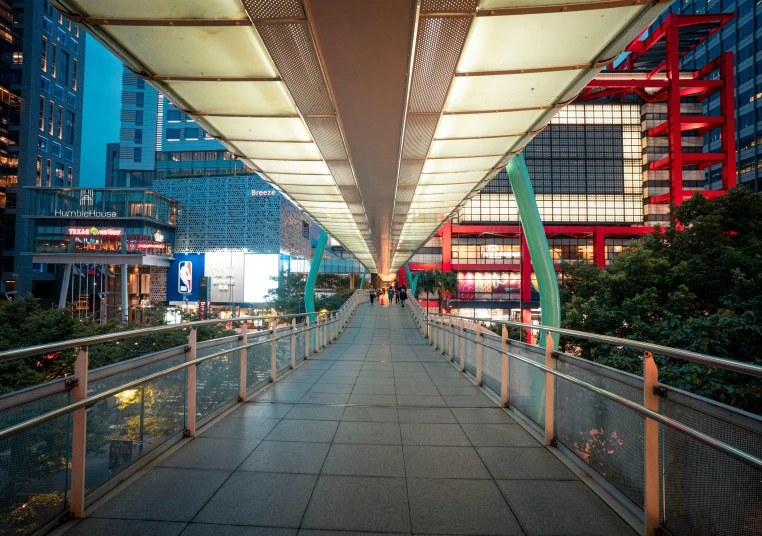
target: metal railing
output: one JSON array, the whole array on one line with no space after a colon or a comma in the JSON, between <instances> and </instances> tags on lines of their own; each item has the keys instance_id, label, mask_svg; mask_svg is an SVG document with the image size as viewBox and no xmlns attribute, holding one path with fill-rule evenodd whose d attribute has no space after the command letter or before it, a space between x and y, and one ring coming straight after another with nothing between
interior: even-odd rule
<instances>
[{"instance_id":1,"label":"metal railing","mask_svg":"<svg viewBox=\"0 0 762 536\"><path fill-rule=\"evenodd\" d=\"M705 529L706 533L745 534L750 523L759 525L758 517L762 508L762 418L726 406L720 408L727 417L724 423L713 416L721 405L658 383L659 370L653 356L660 355L762 378L762 367L754 365L648 343L564 329L515 322L484 320L502 326L502 336L498 337L473 318L425 312L413 297L410 301L414 320L431 345L453 362L457 356L459 371L472 373L475 385L488 387L499 396L501 405L533 417L525 419L545 435L545 446L557 446L600 482L606 483L634 514L644 520L645 534L652 536L665 525L671 534L700 534L710 521L687 522L679 516L677 522L668 514L674 509L669 502L676 494L668 488L668 476L676 463L698 465L697 469L682 473L706 471L703 460L681 461L672 444L676 442L675 433L741 463L746 469L735 467L736 477L752 486L749 490L729 486L723 497L727 506L735 500L740 504L757 503L749 517L737 522L734 530L728 527ZM631 460L608 460L603 455L599 464L610 464L605 469L597 468L587 447L599 439L595 437L585 443L574 439L588 434L584 427L600 436L605 428L586 414L577 419L583 408L568 408L570 401L557 396L559 390L588 406L597 406L599 420L617 428L610 416L620 417L617 409L606 406L607 400L641 418L641 424L628 418L629 435L637 438L636 447L629 446L629 452L641 453L642 459L636 464L643 469L641 475L626 473ZM644 374L641 378L556 351L553 334L642 351ZM508 338L508 326L539 332L545 343L545 349ZM755 450L754 454L698 429L701 425L714 431L725 425L723 432ZM686 423L659 410L668 391L676 394L669 400L679 399L680 410L671 412L692 422ZM564 429L564 441L560 441L557 432L560 423ZM614 386L618 393L590 382ZM642 403L637 400L634 387L641 389ZM720 473L714 475L715 486L724 479ZM740 518L740 512L723 512ZM489 353L491 362L485 363L485 353ZM485 377L485 366L489 366L489 378ZM699 519L699 515L691 510L690 516Z\"/></svg>"},{"instance_id":2,"label":"metal railing","mask_svg":"<svg viewBox=\"0 0 762 536\"><path fill-rule=\"evenodd\" d=\"M169 399L168 420L182 421L182 434L165 434L164 443L195 436L201 417L206 420L238 401L244 402L248 395L262 385L257 379L275 383L282 371L295 368L298 361L306 360L335 341L342 332L359 305L369 300L364 292L356 291L339 310L306 314L227 318L151 327L23 348L0 352L0 362L77 349L73 375L65 378L66 387L71 389L73 402L25 419L0 430L0 447L6 446L10 457L24 450L17 439L54 421L71 419L70 426L64 426L70 435L70 450L68 484L63 491L68 500L71 516L83 518L86 504L98 497L91 493L86 496L86 490L94 491L92 485L86 485L86 462L88 451L88 413L101 403L118 404L119 397L141 390L140 423L141 442L144 435L144 390L162 381L175 380L174 392L164 398L182 399L182 406ZM176 364L170 364L155 372L88 394L94 388L88 381L90 348L110 342L120 343L144 336L174 330L187 331L187 343L184 347L162 351L147 364L141 358L133 360L134 368L127 364L120 366L128 371L166 360L182 360ZM203 355L199 355L198 328L227 323L240 323L240 334L204 342L202 346L208 349L225 348ZM203 410L197 407L201 393L210 381L208 375L201 382L197 376L201 364L213 365L224 356L225 382L219 382L214 393L207 393ZM270 321L269 329L249 332L249 322ZM35 529L51 519L39 519L29 526ZM22 403L35 400L29 393L23 393ZM121 469L100 484L124 474ZM42 397L49 396L49 390L43 389ZM23 464L26 460L18 459L15 464ZM170 414L182 412L181 418ZM17 533L17 527L7 527ZM318 319L310 322L311 316Z\"/></svg>"}]
</instances>

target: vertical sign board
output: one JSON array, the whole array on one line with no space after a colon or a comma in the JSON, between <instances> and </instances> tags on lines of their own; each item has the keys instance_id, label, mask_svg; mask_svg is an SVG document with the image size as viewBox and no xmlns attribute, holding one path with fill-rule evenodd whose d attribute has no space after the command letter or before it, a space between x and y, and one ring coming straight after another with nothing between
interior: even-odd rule
<instances>
[{"instance_id":1,"label":"vertical sign board","mask_svg":"<svg viewBox=\"0 0 762 536\"><path fill-rule=\"evenodd\" d=\"M188 302L194 302L198 301L198 294L199 278L205 275L205 254L181 253L174 253L174 259L170 264L167 276L167 301L176 304L181 304L187 299Z\"/></svg>"},{"instance_id":2,"label":"vertical sign board","mask_svg":"<svg viewBox=\"0 0 762 536\"><path fill-rule=\"evenodd\" d=\"M204 320L208 318L211 293L211 277L199 277L199 298L198 303L199 319Z\"/></svg>"}]
</instances>

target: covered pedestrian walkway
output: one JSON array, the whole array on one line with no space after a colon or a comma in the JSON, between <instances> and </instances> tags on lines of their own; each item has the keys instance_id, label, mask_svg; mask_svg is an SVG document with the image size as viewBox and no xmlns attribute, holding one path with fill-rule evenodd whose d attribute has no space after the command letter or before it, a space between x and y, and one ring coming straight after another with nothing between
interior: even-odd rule
<instances>
[{"instance_id":1,"label":"covered pedestrian walkway","mask_svg":"<svg viewBox=\"0 0 762 536\"><path fill-rule=\"evenodd\" d=\"M174 535L315 534L324 531L390 533L530 535L553 534L625 535L636 533L558 457L543 442L429 345L414 322L409 308L372 306L362 305L336 342L199 431L196 438L185 440L96 504L67 534Z\"/></svg>"}]
</instances>

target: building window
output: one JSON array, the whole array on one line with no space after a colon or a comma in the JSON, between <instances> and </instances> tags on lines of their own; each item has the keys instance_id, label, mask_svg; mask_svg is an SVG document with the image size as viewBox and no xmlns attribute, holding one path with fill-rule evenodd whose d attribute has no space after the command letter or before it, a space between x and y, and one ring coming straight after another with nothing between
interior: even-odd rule
<instances>
[{"instance_id":1,"label":"building window","mask_svg":"<svg viewBox=\"0 0 762 536\"><path fill-rule=\"evenodd\" d=\"M182 119L182 114L180 111L176 110L167 110L167 122L180 122Z\"/></svg>"},{"instance_id":2,"label":"building window","mask_svg":"<svg viewBox=\"0 0 762 536\"><path fill-rule=\"evenodd\" d=\"M63 111L63 106L59 105L58 110L57 133L57 137L60 139L64 138L63 137L63 130L62 125L64 112Z\"/></svg>"},{"instance_id":3,"label":"building window","mask_svg":"<svg viewBox=\"0 0 762 536\"><path fill-rule=\"evenodd\" d=\"M199 129L195 128L184 128L185 132L184 132L186 141L187 140L198 140L199 138Z\"/></svg>"},{"instance_id":4,"label":"building window","mask_svg":"<svg viewBox=\"0 0 762 536\"><path fill-rule=\"evenodd\" d=\"M50 92L50 88L51 84L49 79L43 76L41 78L41 90L49 94Z\"/></svg>"},{"instance_id":5,"label":"building window","mask_svg":"<svg viewBox=\"0 0 762 536\"><path fill-rule=\"evenodd\" d=\"M15 65L19 65L23 64L23 51L13 51L12 60L13 64Z\"/></svg>"},{"instance_id":6,"label":"building window","mask_svg":"<svg viewBox=\"0 0 762 536\"><path fill-rule=\"evenodd\" d=\"M44 123L45 113L45 106L46 100L44 96L40 96L40 101L39 124L39 129L40 131L44 131L45 127L45 121Z\"/></svg>"},{"instance_id":7,"label":"building window","mask_svg":"<svg viewBox=\"0 0 762 536\"><path fill-rule=\"evenodd\" d=\"M310 239L310 224L307 222L302 221L302 237L305 239Z\"/></svg>"},{"instance_id":8,"label":"building window","mask_svg":"<svg viewBox=\"0 0 762 536\"><path fill-rule=\"evenodd\" d=\"M133 159L135 163L139 163L142 162L142 148L138 147L137 147L135 148L134 149L134 157Z\"/></svg>"},{"instance_id":9,"label":"building window","mask_svg":"<svg viewBox=\"0 0 762 536\"><path fill-rule=\"evenodd\" d=\"M52 162L49 158L46 162L46 175L45 173L46 181L45 186L49 187L51 186L52 166Z\"/></svg>"},{"instance_id":10,"label":"building window","mask_svg":"<svg viewBox=\"0 0 762 536\"><path fill-rule=\"evenodd\" d=\"M68 98L67 102L68 106L72 108L76 108L76 95L69 91L67 96Z\"/></svg>"},{"instance_id":11,"label":"building window","mask_svg":"<svg viewBox=\"0 0 762 536\"><path fill-rule=\"evenodd\" d=\"M70 143L70 144L74 143L74 130L75 116L73 112L67 110L66 115L66 132L65 139L66 143Z\"/></svg>"},{"instance_id":12,"label":"building window","mask_svg":"<svg viewBox=\"0 0 762 536\"><path fill-rule=\"evenodd\" d=\"M61 157L61 146L60 144L56 142L52 142L51 154L56 157Z\"/></svg>"},{"instance_id":13,"label":"building window","mask_svg":"<svg viewBox=\"0 0 762 536\"><path fill-rule=\"evenodd\" d=\"M57 31L57 41L65 44L66 42L66 32L62 28L58 28Z\"/></svg>"},{"instance_id":14,"label":"building window","mask_svg":"<svg viewBox=\"0 0 762 536\"><path fill-rule=\"evenodd\" d=\"M59 80L62 80L67 86L69 83L69 55L66 51L62 50L61 55L62 59L61 64L63 70L62 77L59 77Z\"/></svg>"},{"instance_id":15,"label":"building window","mask_svg":"<svg viewBox=\"0 0 762 536\"><path fill-rule=\"evenodd\" d=\"M77 81L78 65L78 61L77 59L73 59L73 69L72 88L77 91Z\"/></svg>"},{"instance_id":16,"label":"building window","mask_svg":"<svg viewBox=\"0 0 762 536\"><path fill-rule=\"evenodd\" d=\"M43 17L43 28L42 26L43 32L44 32L50 36L52 36L52 27L53 29L52 21L47 18L48 17Z\"/></svg>"},{"instance_id":17,"label":"building window","mask_svg":"<svg viewBox=\"0 0 762 536\"><path fill-rule=\"evenodd\" d=\"M70 38L69 43L69 44L70 51L71 49L74 54L78 54L78 41L72 38Z\"/></svg>"},{"instance_id":18,"label":"building window","mask_svg":"<svg viewBox=\"0 0 762 536\"><path fill-rule=\"evenodd\" d=\"M38 139L38 150L41 152L47 152L47 138L43 137L44 136L39 136Z\"/></svg>"},{"instance_id":19,"label":"building window","mask_svg":"<svg viewBox=\"0 0 762 536\"><path fill-rule=\"evenodd\" d=\"M62 101L64 100L64 90L61 86L56 84L54 88L54 97L59 100Z\"/></svg>"},{"instance_id":20,"label":"building window","mask_svg":"<svg viewBox=\"0 0 762 536\"><path fill-rule=\"evenodd\" d=\"M145 87L145 80L141 78L137 78L136 83L136 88L139 89L143 90Z\"/></svg>"},{"instance_id":21,"label":"building window","mask_svg":"<svg viewBox=\"0 0 762 536\"><path fill-rule=\"evenodd\" d=\"M74 162L74 156L73 149L67 147L65 150L65 160L72 163Z\"/></svg>"},{"instance_id":22,"label":"building window","mask_svg":"<svg viewBox=\"0 0 762 536\"><path fill-rule=\"evenodd\" d=\"M135 117L135 122L136 126L142 126L143 124L143 111L137 109Z\"/></svg>"},{"instance_id":23,"label":"building window","mask_svg":"<svg viewBox=\"0 0 762 536\"><path fill-rule=\"evenodd\" d=\"M62 164L56 164L55 167L55 171L56 185L59 186L64 186L64 165Z\"/></svg>"},{"instance_id":24,"label":"building window","mask_svg":"<svg viewBox=\"0 0 762 536\"><path fill-rule=\"evenodd\" d=\"M142 144L143 138L143 133L142 129L135 129L134 134L134 143L138 144Z\"/></svg>"},{"instance_id":25,"label":"building window","mask_svg":"<svg viewBox=\"0 0 762 536\"><path fill-rule=\"evenodd\" d=\"M54 79L56 76L57 69L56 68L57 48L55 44L52 45L51 64L51 74Z\"/></svg>"},{"instance_id":26,"label":"building window","mask_svg":"<svg viewBox=\"0 0 762 536\"><path fill-rule=\"evenodd\" d=\"M74 29L75 37L79 37L80 32L79 30L79 26L76 24L74 24Z\"/></svg>"},{"instance_id":27,"label":"building window","mask_svg":"<svg viewBox=\"0 0 762 536\"><path fill-rule=\"evenodd\" d=\"M46 37L43 36L42 39L41 62L41 68L43 72L47 72L47 45L48 41Z\"/></svg>"},{"instance_id":28,"label":"building window","mask_svg":"<svg viewBox=\"0 0 762 536\"><path fill-rule=\"evenodd\" d=\"M71 187L72 187L73 183L73 168L70 166L68 169L68 186Z\"/></svg>"},{"instance_id":29,"label":"building window","mask_svg":"<svg viewBox=\"0 0 762 536\"><path fill-rule=\"evenodd\" d=\"M51 100L49 103L48 130L50 135L54 135L54 102Z\"/></svg>"},{"instance_id":30,"label":"building window","mask_svg":"<svg viewBox=\"0 0 762 536\"><path fill-rule=\"evenodd\" d=\"M42 157L38 155L37 159L36 172L36 186L41 186L42 163Z\"/></svg>"},{"instance_id":31,"label":"building window","mask_svg":"<svg viewBox=\"0 0 762 536\"><path fill-rule=\"evenodd\" d=\"M166 137L167 141L179 141L181 138L181 129L173 128L170 128L166 129Z\"/></svg>"}]
</instances>

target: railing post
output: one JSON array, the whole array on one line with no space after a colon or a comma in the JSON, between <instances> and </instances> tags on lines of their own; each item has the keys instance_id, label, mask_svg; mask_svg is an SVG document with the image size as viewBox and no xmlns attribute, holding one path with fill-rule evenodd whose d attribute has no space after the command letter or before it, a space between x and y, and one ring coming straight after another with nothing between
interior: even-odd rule
<instances>
[{"instance_id":1,"label":"railing post","mask_svg":"<svg viewBox=\"0 0 762 536\"><path fill-rule=\"evenodd\" d=\"M84 518L86 446L87 428L87 408L82 408L74 412L73 419L71 467L71 490L70 509L74 518ZM75 363L74 373L76 381L73 391L74 401L79 401L86 398L88 386L88 348L84 347L79 350Z\"/></svg>"},{"instance_id":2,"label":"railing post","mask_svg":"<svg viewBox=\"0 0 762 536\"><path fill-rule=\"evenodd\" d=\"M308 360L310 356L310 336L311 332L309 315L306 316L305 333L305 351L304 360Z\"/></svg>"},{"instance_id":3,"label":"railing post","mask_svg":"<svg viewBox=\"0 0 762 536\"><path fill-rule=\"evenodd\" d=\"M651 418L645 418L644 454L645 458L644 463L645 470L644 493L645 531L646 536L654 536L659 526L659 423ZM646 352L644 356L644 406L655 412L659 412L659 398L655 391L658 386L658 369L655 363L651 352Z\"/></svg>"},{"instance_id":4,"label":"railing post","mask_svg":"<svg viewBox=\"0 0 762 536\"><path fill-rule=\"evenodd\" d=\"M290 368L294 370L296 363L296 319L292 317L291 328L291 364Z\"/></svg>"},{"instance_id":5,"label":"railing post","mask_svg":"<svg viewBox=\"0 0 762 536\"><path fill-rule=\"evenodd\" d=\"M485 329L481 324L477 324L476 327L476 372L475 376L476 386L482 386L482 367L483 345L482 347L483 339L483 330Z\"/></svg>"},{"instance_id":6,"label":"railing post","mask_svg":"<svg viewBox=\"0 0 762 536\"><path fill-rule=\"evenodd\" d=\"M272 318L271 325L271 371L270 382L276 382L277 376L277 340L275 340L277 328L277 320Z\"/></svg>"},{"instance_id":7,"label":"railing post","mask_svg":"<svg viewBox=\"0 0 762 536\"><path fill-rule=\"evenodd\" d=\"M243 346L244 348L240 350L239 359L239 394L238 398L239 402L245 402L247 391L247 350L245 347L247 343L248 321L243 321L241 332L240 346Z\"/></svg>"},{"instance_id":8,"label":"railing post","mask_svg":"<svg viewBox=\"0 0 762 536\"><path fill-rule=\"evenodd\" d=\"M444 355L445 351L444 345L446 332L445 331L445 321L444 317L440 317L439 338L439 349L441 354Z\"/></svg>"},{"instance_id":9,"label":"railing post","mask_svg":"<svg viewBox=\"0 0 762 536\"><path fill-rule=\"evenodd\" d=\"M326 348L330 342L328 338L328 332L329 316L327 313L324 318L323 327L323 348Z\"/></svg>"},{"instance_id":10,"label":"railing post","mask_svg":"<svg viewBox=\"0 0 762 536\"><path fill-rule=\"evenodd\" d=\"M448 347L449 361L452 362L454 357L453 346L454 339L452 318L451 316L448 320Z\"/></svg>"},{"instance_id":11,"label":"railing post","mask_svg":"<svg viewBox=\"0 0 762 536\"><path fill-rule=\"evenodd\" d=\"M547 371L545 374L545 446L551 446L555 441L554 413L555 405L555 376ZM545 339L545 366L551 369L556 369L556 362L555 353L556 349L551 332L547 331L544 333Z\"/></svg>"},{"instance_id":12,"label":"railing post","mask_svg":"<svg viewBox=\"0 0 762 536\"><path fill-rule=\"evenodd\" d=\"M507 352L509 347L508 340L508 330L506 325L502 325L502 337L501 348L503 352L501 355L502 360L501 369L501 407L509 407L509 358L506 352Z\"/></svg>"},{"instance_id":13,"label":"railing post","mask_svg":"<svg viewBox=\"0 0 762 536\"><path fill-rule=\"evenodd\" d=\"M460 371L463 372L465 371L465 344L464 327L464 323L463 319L460 319L460 342L459 346L460 366Z\"/></svg>"},{"instance_id":14,"label":"railing post","mask_svg":"<svg viewBox=\"0 0 762 536\"><path fill-rule=\"evenodd\" d=\"M437 326L437 320L434 316L431 324L430 343L432 347L436 348Z\"/></svg>"},{"instance_id":15,"label":"railing post","mask_svg":"<svg viewBox=\"0 0 762 536\"><path fill-rule=\"evenodd\" d=\"M196 379L197 365L192 365L187 368L187 422L184 436L194 437L196 433ZM197 356L197 328L193 327L190 331L188 338L188 346L186 356L186 361L195 361Z\"/></svg>"},{"instance_id":16,"label":"railing post","mask_svg":"<svg viewBox=\"0 0 762 536\"><path fill-rule=\"evenodd\" d=\"M320 334L321 330L320 325L320 317L321 316L317 315L315 330L316 337L315 344L315 353L318 353L321 347L320 346Z\"/></svg>"}]
</instances>

